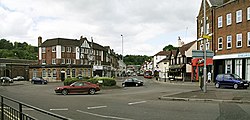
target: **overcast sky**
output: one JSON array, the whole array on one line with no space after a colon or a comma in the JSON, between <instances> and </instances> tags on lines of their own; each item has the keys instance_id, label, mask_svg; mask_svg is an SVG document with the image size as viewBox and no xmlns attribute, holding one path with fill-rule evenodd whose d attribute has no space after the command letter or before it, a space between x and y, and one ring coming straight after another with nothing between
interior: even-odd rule
<instances>
[{"instance_id":1,"label":"overcast sky","mask_svg":"<svg viewBox=\"0 0 250 120\"><path fill-rule=\"evenodd\" d=\"M121 54L122 52L122 42L121 33L123 36L124 55L147 55L151 56L162 50L166 46L170 44L177 46L177 39L179 35L186 44L196 39L196 20L201 2L201 0L0 0L0 39L6 39L11 41L26 42L37 47L37 39L40 35L44 40L54 38L62 38L79 39L81 35L89 39L93 36L94 42L104 46L110 46L116 53Z\"/></svg>"}]
</instances>

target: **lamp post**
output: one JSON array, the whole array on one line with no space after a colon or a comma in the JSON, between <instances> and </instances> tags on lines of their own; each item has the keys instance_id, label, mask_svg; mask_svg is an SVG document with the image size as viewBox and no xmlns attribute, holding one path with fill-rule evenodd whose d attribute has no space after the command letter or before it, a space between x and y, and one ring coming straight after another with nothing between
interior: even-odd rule
<instances>
[{"instance_id":1,"label":"lamp post","mask_svg":"<svg viewBox=\"0 0 250 120\"><path fill-rule=\"evenodd\" d=\"M122 46L122 64L124 65L123 62L124 64L123 57L123 35L121 33ZM123 69L124 66L122 66L122 75L123 77L123 73L124 67Z\"/></svg>"},{"instance_id":2,"label":"lamp post","mask_svg":"<svg viewBox=\"0 0 250 120\"><path fill-rule=\"evenodd\" d=\"M203 92L207 92L206 79L207 75L206 68L206 51L207 39L203 37L203 44L204 48L203 46L204 54L204 68L203 72L204 76L203 75L204 80L203 83L204 83L203 88ZM206 0L203 0L203 5L204 19L203 26L204 30L203 31L203 35L206 35L206 29L207 31L206 26Z\"/></svg>"}]
</instances>

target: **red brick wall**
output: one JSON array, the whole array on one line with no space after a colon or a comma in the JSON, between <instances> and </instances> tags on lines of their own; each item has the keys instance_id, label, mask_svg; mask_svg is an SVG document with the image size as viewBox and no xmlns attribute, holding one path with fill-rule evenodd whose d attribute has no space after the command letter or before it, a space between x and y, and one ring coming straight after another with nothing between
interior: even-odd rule
<instances>
[{"instance_id":1,"label":"red brick wall","mask_svg":"<svg viewBox=\"0 0 250 120\"><path fill-rule=\"evenodd\" d=\"M215 28L214 35L214 49L219 51L215 52L216 55L227 54L239 53L250 52L250 47L247 47L247 32L250 32L250 21L247 21L246 15L247 13L247 7L250 7L250 0L237 0L234 2L232 2L223 6L220 7L215 10L215 18L214 16L215 21L214 28ZM240 48L236 48L236 34L238 33L242 33L242 47ZM242 11L242 23L236 23L236 11L241 9ZM232 35L232 48L228 50L227 47L227 38L225 38L229 35ZM228 26L226 24L226 15L229 13L231 13L232 17L232 24ZM223 37L223 48L222 50L218 50L218 39L219 37ZM218 18L219 16L223 16L223 26L222 28L218 28Z\"/></svg>"}]
</instances>

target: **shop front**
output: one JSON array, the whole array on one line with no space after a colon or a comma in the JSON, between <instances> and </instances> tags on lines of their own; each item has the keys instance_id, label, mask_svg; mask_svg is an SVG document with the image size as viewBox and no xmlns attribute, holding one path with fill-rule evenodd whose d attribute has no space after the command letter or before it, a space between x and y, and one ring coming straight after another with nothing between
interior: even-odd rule
<instances>
[{"instance_id":1,"label":"shop front","mask_svg":"<svg viewBox=\"0 0 250 120\"><path fill-rule=\"evenodd\" d=\"M192 61L192 71L191 75L192 81L199 81L199 78L203 77L204 61L204 59L202 58L193 58ZM211 58L207 58L206 63L207 67L206 65L207 71L207 75L211 75L212 75L213 71L212 72L213 63L213 59ZM214 80L211 79L206 79L212 81ZM210 76L209 77L207 76L209 78L213 78Z\"/></svg>"}]
</instances>

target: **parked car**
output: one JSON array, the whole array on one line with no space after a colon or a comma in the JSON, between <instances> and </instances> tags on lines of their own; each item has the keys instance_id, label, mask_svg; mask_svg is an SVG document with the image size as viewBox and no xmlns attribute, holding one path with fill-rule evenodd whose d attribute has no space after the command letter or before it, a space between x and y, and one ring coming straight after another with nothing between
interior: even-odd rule
<instances>
[{"instance_id":1,"label":"parked car","mask_svg":"<svg viewBox=\"0 0 250 120\"><path fill-rule=\"evenodd\" d=\"M13 79L12 79L8 77L2 77L0 78L1 82L6 83L13 83Z\"/></svg>"},{"instance_id":2,"label":"parked car","mask_svg":"<svg viewBox=\"0 0 250 120\"><path fill-rule=\"evenodd\" d=\"M33 79L32 77L31 83L36 84L47 84L48 82L48 81L40 77L34 77Z\"/></svg>"},{"instance_id":3,"label":"parked car","mask_svg":"<svg viewBox=\"0 0 250 120\"><path fill-rule=\"evenodd\" d=\"M15 76L17 77L13 78L13 81L17 81L24 80L24 77L22 76Z\"/></svg>"},{"instance_id":4,"label":"parked car","mask_svg":"<svg viewBox=\"0 0 250 120\"><path fill-rule=\"evenodd\" d=\"M122 86L124 87L131 86L137 86L135 87L139 86L143 86L143 81L136 78L130 78L126 79L126 80L122 82Z\"/></svg>"},{"instance_id":5,"label":"parked car","mask_svg":"<svg viewBox=\"0 0 250 120\"><path fill-rule=\"evenodd\" d=\"M219 88L223 86L226 87L234 87L232 88L237 89L241 87L242 88L247 89L248 86L249 88L249 82L246 80L241 79L238 75L234 74L219 74L216 76L215 87L218 88Z\"/></svg>"},{"instance_id":6,"label":"parked car","mask_svg":"<svg viewBox=\"0 0 250 120\"><path fill-rule=\"evenodd\" d=\"M70 93L84 93L88 92L87 93L92 95L96 93L98 91L100 91L100 89L99 85L88 82L78 81L76 82L75 82L68 86L64 86L58 87L55 89L55 93L60 93L64 95L66 95Z\"/></svg>"}]
</instances>

